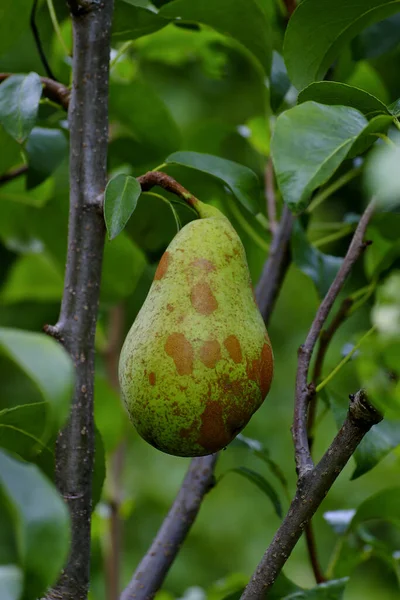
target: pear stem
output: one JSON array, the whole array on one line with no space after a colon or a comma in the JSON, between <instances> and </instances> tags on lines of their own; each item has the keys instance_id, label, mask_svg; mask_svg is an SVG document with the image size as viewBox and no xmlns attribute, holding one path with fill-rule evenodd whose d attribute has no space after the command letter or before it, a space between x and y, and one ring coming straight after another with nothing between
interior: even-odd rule
<instances>
[{"instance_id":1,"label":"pear stem","mask_svg":"<svg viewBox=\"0 0 400 600\"><path fill-rule=\"evenodd\" d=\"M157 171L150 171L139 177L136 179L140 184L143 192L146 192L156 186L160 187L184 200L189 206L195 209L199 216L201 216L201 211L199 212L200 207L202 203L192 194L178 182L175 179L163 172Z\"/></svg>"}]
</instances>

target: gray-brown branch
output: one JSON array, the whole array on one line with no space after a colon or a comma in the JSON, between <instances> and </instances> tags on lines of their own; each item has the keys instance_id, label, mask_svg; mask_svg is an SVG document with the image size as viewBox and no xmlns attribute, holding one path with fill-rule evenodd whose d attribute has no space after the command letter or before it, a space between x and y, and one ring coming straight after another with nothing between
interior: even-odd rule
<instances>
[{"instance_id":1,"label":"gray-brown branch","mask_svg":"<svg viewBox=\"0 0 400 600\"><path fill-rule=\"evenodd\" d=\"M307 428L307 414L309 402L315 392L314 384L308 384L308 374L313 351L325 322L329 315L331 309L343 286L354 264L368 244L364 239L365 232L374 209L374 203L371 202L361 217L343 262L336 276L318 310L304 344L299 348L298 357L298 366L296 380L295 405L293 428L293 437L295 449L297 474L300 478L314 468L309 447Z\"/></svg>"},{"instance_id":2,"label":"gray-brown branch","mask_svg":"<svg viewBox=\"0 0 400 600\"><path fill-rule=\"evenodd\" d=\"M76 374L76 381L69 421L58 437L56 448L56 483L70 510L72 526L72 538L69 559L55 588L48 593L47 599L87 600L90 564L90 528L92 505L92 478L94 455L93 393L94 381L94 342L99 299L105 230L101 200L106 183L106 164L108 137L108 80L111 24L114 0L93 1L84 3L71 3L74 42L73 55L73 82L69 108L70 144L70 206L67 263L62 304L58 323L54 326L48 326L44 329L62 342L74 361Z\"/></svg>"},{"instance_id":3,"label":"gray-brown branch","mask_svg":"<svg viewBox=\"0 0 400 600\"><path fill-rule=\"evenodd\" d=\"M141 562L127 587L121 595L121 600L148 600L152 599L161 586L180 549L190 530L199 511L205 495L212 488L214 481L214 470L218 456L216 454L200 458L194 458L191 462L183 483L171 508L148 551ZM262 313L265 321L268 322L283 281L288 265L288 255L286 251L289 243L292 223L291 212L285 209L279 226L273 239L272 247L276 248L273 258L269 258L266 263L262 278L257 288L265 301L262 306ZM172 178L164 173L156 172L150 172L138 178L144 192L154 186L159 186L175 194L190 203L191 194ZM280 260L279 250L286 255L285 261Z\"/></svg>"},{"instance_id":4,"label":"gray-brown branch","mask_svg":"<svg viewBox=\"0 0 400 600\"><path fill-rule=\"evenodd\" d=\"M361 390L351 397L349 409L347 417L331 445L318 464L312 471L307 471L299 481L297 490L288 512L264 555L247 587L242 595L242 600L264 600L300 537L306 524L314 514L337 478L363 438L372 426L380 422L382 417L368 402L365 393Z\"/></svg>"}]
</instances>

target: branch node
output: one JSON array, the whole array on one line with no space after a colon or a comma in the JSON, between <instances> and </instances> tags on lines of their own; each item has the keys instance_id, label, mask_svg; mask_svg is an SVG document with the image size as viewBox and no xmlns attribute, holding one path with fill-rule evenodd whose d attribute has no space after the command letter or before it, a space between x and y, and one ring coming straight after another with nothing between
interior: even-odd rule
<instances>
[{"instance_id":1,"label":"branch node","mask_svg":"<svg viewBox=\"0 0 400 600\"><path fill-rule=\"evenodd\" d=\"M54 325L45 324L43 327L43 331L48 335L61 342L65 341L64 340L62 329L62 327L58 324Z\"/></svg>"}]
</instances>

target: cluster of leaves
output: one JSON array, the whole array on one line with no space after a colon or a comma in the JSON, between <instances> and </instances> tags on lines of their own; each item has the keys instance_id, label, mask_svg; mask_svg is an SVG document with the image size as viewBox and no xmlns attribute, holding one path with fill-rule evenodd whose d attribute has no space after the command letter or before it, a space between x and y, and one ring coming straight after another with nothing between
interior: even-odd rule
<instances>
[{"instance_id":1,"label":"cluster of leaves","mask_svg":"<svg viewBox=\"0 0 400 600\"><path fill-rule=\"evenodd\" d=\"M124 334L143 302L159 257L178 228L195 216L167 193L142 193L136 177L161 166L201 199L215 203L230 216L246 247L252 278L258 280L270 239L261 185L267 160L272 159L278 185L277 200L298 215L292 237L292 255L296 268L312 280L319 298L323 297L341 264L345 241L354 229L367 194L376 194L380 208L367 232L373 243L350 285L355 308L364 311L359 328L364 329L370 308L375 331L356 355L351 377L344 368L327 388L325 407L341 423L348 383L366 386L373 400L390 417L369 433L357 452L354 479L368 472L399 445L400 384L398 379L400 352L398 202L400 181L397 174L400 85L397 76L400 2L384 0L336 0L303 0L288 23L283 5L265 0L175 0L168 2L116 0L113 25L110 82L109 182L105 193L105 219L109 235L105 250L98 329L95 413L97 429L94 505L93 550L93 597L104 598L103 563L107 556L108 505L124 492L119 515L127 521L147 515L132 500L137 482L116 483L112 472L113 456L127 443L127 457L139 446L141 470L159 478L164 471L154 466L154 453L148 456L129 428L110 374L108 330L116 308L125 311ZM34 598L55 580L68 551L68 519L61 501L51 485L55 434L67 418L72 378L71 364L59 346L35 331L56 320L63 287L68 211L68 125L64 109L41 96L43 68L28 25L30 8L25 1L7 1L0 24L0 64L3 71L17 73L0 83L0 370L1 380L0 431L1 531L0 595L14 600ZM388 489L362 503L355 513L326 515L339 537L328 574L333 581L306 591L282 576L273 592L275 598L344 598L359 582L358 565L379 564L376 578L398 592L394 551L400 535L385 525L398 523L397 489ZM36 18L47 57L58 79L68 87L71 77L71 21L62 0L40 5ZM245 476L267 496L280 519L283 502L274 485L259 471L261 458L288 497L288 484L282 471L261 443L242 436L235 443L246 451L239 454L234 448L221 469ZM248 578L234 575L207 590L210 599L236 598ZM183 590L178 580L192 571L189 560L179 568L172 589ZM160 490L148 487L155 514L161 510ZM221 577L213 562L207 582ZM175 488L181 472L175 469L170 486ZM277 364L285 350L275 345ZM220 483L221 488L237 478L230 476ZM111 472L103 486L106 462ZM152 537L151 526L141 547ZM125 542L135 558L138 550ZM322 245L339 256L320 251ZM176 597L161 591L160 598ZM7 178L19 170L23 175Z\"/></svg>"}]
</instances>

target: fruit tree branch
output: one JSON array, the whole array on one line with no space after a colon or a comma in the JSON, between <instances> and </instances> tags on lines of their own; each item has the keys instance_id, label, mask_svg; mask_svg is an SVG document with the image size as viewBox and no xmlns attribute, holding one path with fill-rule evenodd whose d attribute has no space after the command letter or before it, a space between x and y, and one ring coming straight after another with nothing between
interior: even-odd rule
<instances>
[{"instance_id":1,"label":"fruit tree branch","mask_svg":"<svg viewBox=\"0 0 400 600\"><path fill-rule=\"evenodd\" d=\"M381 415L369 404L365 392L361 390L351 397L348 413L344 422L329 448L320 461L312 471L307 471L299 481L296 493L288 512L264 555L247 587L242 595L242 600L263 600L273 585L277 577L300 537L306 524L316 511L334 482L365 435L373 425L379 423L382 419Z\"/></svg>"},{"instance_id":2,"label":"fruit tree branch","mask_svg":"<svg viewBox=\"0 0 400 600\"><path fill-rule=\"evenodd\" d=\"M69 101L71 92L70 89L57 81L54 80L47 77L40 77L41 82L43 86L43 90L42 92L43 96L56 103L66 110L68 110ZM0 73L0 83L9 77L14 73Z\"/></svg>"},{"instance_id":3,"label":"fruit tree branch","mask_svg":"<svg viewBox=\"0 0 400 600\"><path fill-rule=\"evenodd\" d=\"M347 253L341 266L336 276L318 310L304 344L300 346L298 353L298 365L296 381L295 406L293 428L293 437L295 449L297 474L300 479L309 471L313 470L313 463L309 448L307 428L307 415L309 402L315 392L314 384L307 384L309 368L313 351L328 315L354 264L368 244L364 239L366 229L374 209L374 202L371 202L360 219Z\"/></svg>"},{"instance_id":4,"label":"fruit tree branch","mask_svg":"<svg viewBox=\"0 0 400 600\"><path fill-rule=\"evenodd\" d=\"M72 529L72 536L69 559L55 588L48 593L47 599L86 600L88 588L90 559L90 526L92 506L92 477L94 453L93 391L94 383L94 342L99 299L105 229L100 200L106 186L106 164L108 137L108 76L110 45L110 35L113 6L113 0L93 1L91 11L72 15L74 44L73 55L73 82L69 106L70 146L70 205L67 262L62 303L58 324L45 330L61 341L75 362L76 381L69 421L58 437L56 448L56 483L70 510Z\"/></svg>"},{"instance_id":5,"label":"fruit tree branch","mask_svg":"<svg viewBox=\"0 0 400 600\"><path fill-rule=\"evenodd\" d=\"M285 204L283 209L281 219L271 243L269 256L266 262L260 279L255 292L256 299L262 316L267 326L280 289L290 263L290 240L293 222L293 216Z\"/></svg>"},{"instance_id":6,"label":"fruit tree branch","mask_svg":"<svg viewBox=\"0 0 400 600\"><path fill-rule=\"evenodd\" d=\"M148 600L152 599L162 584L179 551L180 547L186 538L199 511L205 495L214 485L214 469L219 455L214 454L192 460L182 485L170 510L147 553L142 560L126 589L122 593L121 600ZM268 260L265 267L262 280L259 284L260 291L270 300L264 305L263 318L268 321L281 286L288 265L288 261L280 261L277 257L272 260ZM150 172L138 178L144 192L157 185L177 195L187 202L192 195L176 181L164 173L156 172ZM283 247L285 248L290 238L291 224L291 213L285 210L281 222L274 236L272 246L282 247L282 242L277 243L274 238L285 239ZM261 285L272 289L262 289ZM281 230L285 232L284 237Z\"/></svg>"}]
</instances>

